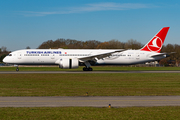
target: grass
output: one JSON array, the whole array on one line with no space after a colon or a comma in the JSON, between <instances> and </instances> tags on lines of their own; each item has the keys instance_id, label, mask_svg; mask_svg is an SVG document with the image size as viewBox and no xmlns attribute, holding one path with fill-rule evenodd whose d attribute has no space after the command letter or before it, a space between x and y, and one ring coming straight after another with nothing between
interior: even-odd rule
<instances>
[{"instance_id":1,"label":"grass","mask_svg":"<svg viewBox=\"0 0 180 120\"><path fill-rule=\"evenodd\" d=\"M179 120L180 118L180 107L172 107L168 106L166 107L137 107L117 108L102 108L82 107L71 107L51 108L46 107L40 108L0 108L0 116L1 120L8 120L12 119L17 120L26 120L30 119L37 120L47 120L45 119L52 120L65 120L69 119L78 120L153 120L157 119L166 120Z\"/></svg>"},{"instance_id":2,"label":"grass","mask_svg":"<svg viewBox=\"0 0 180 120\"><path fill-rule=\"evenodd\" d=\"M87 91L90 96L132 96L136 95L140 96L155 95L180 95L180 74L176 73L135 73L116 73L112 74L108 73L109 74L0 74L0 96L85 96ZM56 107L52 108L48 107L32 108L0 108L0 120L6 120L11 119L18 120L31 119L35 120L48 119L48 120L52 119L54 120L58 119L64 120L68 119L79 120L99 120L103 119L108 120L110 119L115 120L119 119L124 120L142 120L147 119L176 120L180 119L180 106L167 106L165 107L138 107L116 108L104 108L82 107ZM180 67L109 67L93 67L95 71L98 70L115 70L113 71L120 70L124 71L129 70L180 70ZM55 71L64 70L56 67L20 67L20 71ZM13 71L16 69L13 67L0 67L0 71ZM78 69L73 69L77 71L82 71L82 66Z\"/></svg>"},{"instance_id":3,"label":"grass","mask_svg":"<svg viewBox=\"0 0 180 120\"><path fill-rule=\"evenodd\" d=\"M139 71L144 70L148 71L163 70L163 71L170 70L176 70L174 71L180 70L180 67L129 67L113 66L92 66L93 70L96 71ZM36 67L29 66L27 67L23 67L19 66L20 71L82 71L83 67L84 66L81 66L77 69L61 69L57 67L59 66L55 67L54 66L48 67L40 67L42 66ZM11 67L0 67L0 71L15 71L16 69L16 67L9 66Z\"/></svg>"},{"instance_id":4,"label":"grass","mask_svg":"<svg viewBox=\"0 0 180 120\"><path fill-rule=\"evenodd\" d=\"M115 73L111 74L110 72L106 74L1 74L0 81L0 96L85 96L87 91L89 96L144 96L151 95L149 96L156 95L180 95L180 73L138 73Z\"/></svg>"}]
</instances>

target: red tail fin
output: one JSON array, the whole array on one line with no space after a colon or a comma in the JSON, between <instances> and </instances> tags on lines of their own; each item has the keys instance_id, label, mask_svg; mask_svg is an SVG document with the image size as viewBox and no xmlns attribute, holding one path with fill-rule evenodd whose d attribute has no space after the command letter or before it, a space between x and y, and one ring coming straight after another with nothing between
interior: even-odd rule
<instances>
[{"instance_id":1,"label":"red tail fin","mask_svg":"<svg viewBox=\"0 0 180 120\"><path fill-rule=\"evenodd\" d=\"M162 28L149 42L140 50L145 51L151 51L160 53L161 49L163 44L168 31L170 27L166 27Z\"/></svg>"}]
</instances>

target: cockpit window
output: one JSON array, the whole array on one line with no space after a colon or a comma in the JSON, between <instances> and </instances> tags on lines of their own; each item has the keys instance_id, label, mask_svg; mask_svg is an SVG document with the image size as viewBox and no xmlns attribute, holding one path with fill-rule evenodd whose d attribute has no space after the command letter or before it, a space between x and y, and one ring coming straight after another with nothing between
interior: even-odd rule
<instances>
[{"instance_id":1,"label":"cockpit window","mask_svg":"<svg viewBox=\"0 0 180 120\"><path fill-rule=\"evenodd\" d=\"M12 56L12 54L7 55L10 56Z\"/></svg>"}]
</instances>

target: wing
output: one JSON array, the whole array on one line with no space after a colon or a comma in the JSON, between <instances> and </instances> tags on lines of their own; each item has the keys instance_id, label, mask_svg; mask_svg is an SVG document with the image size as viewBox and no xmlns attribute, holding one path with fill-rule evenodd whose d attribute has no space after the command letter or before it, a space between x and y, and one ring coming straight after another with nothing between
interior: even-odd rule
<instances>
[{"instance_id":1,"label":"wing","mask_svg":"<svg viewBox=\"0 0 180 120\"><path fill-rule=\"evenodd\" d=\"M110 56L114 53L118 52L122 52L126 50L122 49L120 50L115 50L110 52L104 53L99 53L95 54L85 57L79 58L80 61L83 62L91 60L96 61L99 59L100 59Z\"/></svg>"}]
</instances>

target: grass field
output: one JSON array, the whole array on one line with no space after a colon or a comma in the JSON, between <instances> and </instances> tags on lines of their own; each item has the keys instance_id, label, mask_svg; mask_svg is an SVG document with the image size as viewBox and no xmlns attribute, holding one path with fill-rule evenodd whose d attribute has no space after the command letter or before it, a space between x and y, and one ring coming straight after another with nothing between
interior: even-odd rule
<instances>
[{"instance_id":1,"label":"grass field","mask_svg":"<svg viewBox=\"0 0 180 120\"><path fill-rule=\"evenodd\" d=\"M44 119L53 120L179 120L180 118L180 107L172 107L166 106L168 107L137 107L117 108L102 108L82 107L71 107L51 108L46 107L42 108L0 108L0 116L1 120L12 120L10 119L17 120L31 120L29 119L38 120L46 120Z\"/></svg>"},{"instance_id":2,"label":"grass field","mask_svg":"<svg viewBox=\"0 0 180 120\"><path fill-rule=\"evenodd\" d=\"M165 71L168 70L180 70L180 67L129 67L113 66L92 66L93 70L96 71L100 71L98 70L103 71L134 71L147 70L145 71L150 70L150 71L161 70ZM77 69L61 69L57 67L59 66L55 67L54 66L52 67L53 66L47 67L40 67L42 66L36 67L29 66L27 67L23 67L19 66L20 71L82 71L83 67L84 66L81 66ZM16 67L0 67L0 71L15 71L16 69Z\"/></svg>"},{"instance_id":3,"label":"grass field","mask_svg":"<svg viewBox=\"0 0 180 120\"><path fill-rule=\"evenodd\" d=\"M180 73L138 73L108 73L106 74L1 74L0 81L0 96L85 96L87 91L89 96L133 96L138 95L136 96L157 95L180 95Z\"/></svg>"},{"instance_id":4,"label":"grass field","mask_svg":"<svg viewBox=\"0 0 180 120\"><path fill-rule=\"evenodd\" d=\"M180 95L180 74L178 73L115 73L109 73L105 74L0 74L0 96L86 96L87 91L89 96L132 96L136 95L140 96L155 95ZM15 119L13 120L28 119L38 120L45 119L58 119L65 120L70 119L77 120L95 120L104 119L108 120L110 119L115 120L119 119L124 120L143 120L145 119L178 120L180 119L180 107L175 107L168 106L164 107L138 107L116 108L104 108L82 107L59 107L51 108L47 107L37 108L0 108L0 120ZM100 71L110 70L114 71L145 70L180 70L180 67L109 67L93 67L95 71L102 70ZM20 71L55 71L64 70L56 67L20 67ZM0 71L15 71L15 67L0 67ZM78 69L73 69L76 71L82 71L82 66Z\"/></svg>"}]
</instances>

